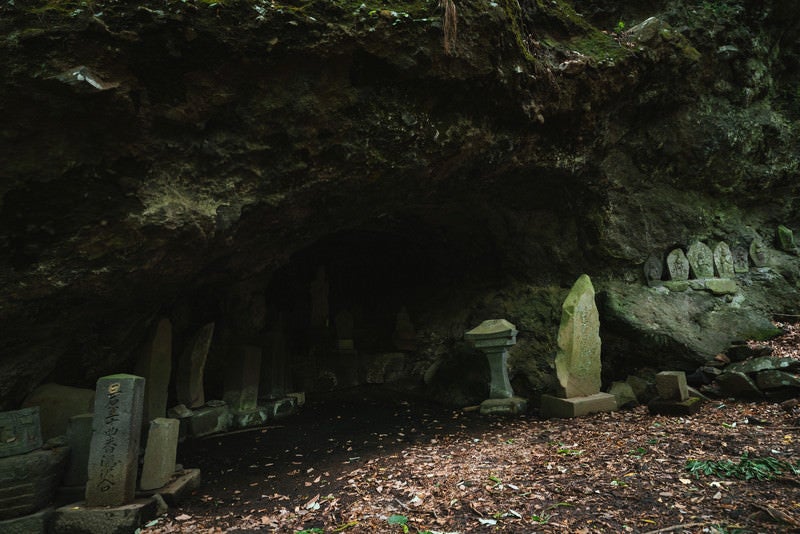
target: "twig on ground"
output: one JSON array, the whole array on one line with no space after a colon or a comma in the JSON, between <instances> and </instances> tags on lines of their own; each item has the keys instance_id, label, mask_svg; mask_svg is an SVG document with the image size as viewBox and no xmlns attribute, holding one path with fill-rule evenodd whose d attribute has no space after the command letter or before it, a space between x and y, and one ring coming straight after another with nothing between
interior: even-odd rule
<instances>
[{"instance_id":1,"label":"twig on ground","mask_svg":"<svg viewBox=\"0 0 800 534\"><path fill-rule=\"evenodd\" d=\"M694 523L686 523L678 524L663 528L655 530L648 531L641 534L659 534L671 532L678 529L688 528L692 527L703 526L707 524L703 522L696 522Z\"/></svg>"}]
</instances>

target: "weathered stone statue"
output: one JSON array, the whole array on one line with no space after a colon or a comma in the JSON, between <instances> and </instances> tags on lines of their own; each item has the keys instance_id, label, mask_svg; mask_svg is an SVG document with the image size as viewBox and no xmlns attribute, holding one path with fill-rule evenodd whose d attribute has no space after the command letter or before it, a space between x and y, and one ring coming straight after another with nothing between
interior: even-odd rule
<instances>
[{"instance_id":1,"label":"weathered stone statue","mask_svg":"<svg viewBox=\"0 0 800 534\"><path fill-rule=\"evenodd\" d=\"M675 249L670 252L667 258L667 265L670 277L671 280L678 281L683 281L688 280L689 274L689 263L682 249Z\"/></svg>"},{"instance_id":2,"label":"weathered stone statue","mask_svg":"<svg viewBox=\"0 0 800 534\"><path fill-rule=\"evenodd\" d=\"M686 255L695 278L701 279L714 277L714 271L713 252L707 245L699 241L695 241L690 246Z\"/></svg>"},{"instance_id":3,"label":"weathered stone statue","mask_svg":"<svg viewBox=\"0 0 800 534\"><path fill-rule=\"evenodd\" d=\"M733 256L730 247L724 242L720 242L714 247L713 256L717 274L721 278L733 278L735 274Z\"/></svg>"}]
</instances>

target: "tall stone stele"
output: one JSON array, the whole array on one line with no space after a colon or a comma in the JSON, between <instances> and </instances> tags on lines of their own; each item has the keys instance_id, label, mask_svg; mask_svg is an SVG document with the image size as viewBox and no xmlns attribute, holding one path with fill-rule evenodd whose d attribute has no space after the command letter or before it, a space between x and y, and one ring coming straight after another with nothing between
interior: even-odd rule
<instances>
[{"instance_id":1,"label":"tall stone stele","mask_svg":"<svg viewBox=\"0 0 800 534\"><path fill-rule=\"evenodd\" d=\"M177 398L179 403L186 405L190 409L202 407L205 403L204 388L204 373L206 361L213 336L215 324L210 322L204 326L192 336L180 359L176 381Z\"/></svg>"},{"instance_id":2,"label":"tall stone stele","mask_svg":"<svg viewBox=\"0 0 800 534\"><path fill-rule=\"evenodd\" d=\"M97 380L93 425L88 464L88 481L86 487L86 506L120 506L131 502L135 495L139 448L143 411L143 403L145 378L128 374L117 374L103 377Z\"/></svg>"},{"instance_id":3,"label":"tall stone stele","mask_svg":"<svg viewBox=\"0 0 800 534\"><path fill-rule=\"evenodd\" d=\"M613 395L600 392L601 380L601 341L599 335L599 315L595 302L595 293L589 276L584 274L574 284L562 306L562 316L558 336L558 349L555 361L556 372L559 383L558 396L542 395L541 414L546 417L574 417L591 413L616 410L616 401Z\"/></svg>"}]
</instances>

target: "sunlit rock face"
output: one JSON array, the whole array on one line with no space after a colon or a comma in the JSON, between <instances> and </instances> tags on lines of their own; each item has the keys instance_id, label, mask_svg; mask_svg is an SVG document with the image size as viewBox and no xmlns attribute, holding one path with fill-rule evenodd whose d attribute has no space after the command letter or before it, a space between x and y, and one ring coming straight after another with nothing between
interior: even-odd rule
<instances>
[{"instance_id":1,"label":"sunlit rock face","mask_svg":"<svg viewBox=\"0 0 800 534\"><path fill-rule=\"evenodd\" d=\"M464 331L490 317L504 317L519 327L519 342L510 352L511 380L517 395L554 389L553 366L561 302L579 274L590 274L598 292L603 350L605 380L637 366L694 365L733 340L770 333L763 323L772 312L798 313L798 258L775 240L778 225L798 231L798 21L787 2L729 1L690 10L680 1L648 3L590 2L456 2L458 31L444 48L441 11L434 2L273 4L261 2L95 2L90 6L47 0L0 6L0 114L0 406L13 409L40 383L91 388L99 375L133 371L141 348L161 319L170 318L175 362L201 326L216 323L206 368L207 398L221 398L226 358L244 344L264 349L263 383L277 372L285 380L271 389L313 391L366 383L388 383L461 405L486 398L487 376L484 360L460 339ZM763 242L767 264L737 275L737 292L716 295L702 288L678 292L646 283L642 263L693 243L747 246ZM337 331L336 316L345 311L352 318L351 338ZM328 277L325 302L320 304L319 269Z\"/></svg>"}]
</instances>

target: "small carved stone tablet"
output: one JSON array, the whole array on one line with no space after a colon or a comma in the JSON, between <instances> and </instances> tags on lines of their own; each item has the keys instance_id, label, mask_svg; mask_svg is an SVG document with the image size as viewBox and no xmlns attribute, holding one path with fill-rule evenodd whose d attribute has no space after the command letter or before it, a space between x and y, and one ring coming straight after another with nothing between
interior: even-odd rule
<instances>
[{"instance_id":1,"label":"small carved stone tablet","mask_svg":"<svg viewBox=\"0 0 800 534\"><path fill-rule=\"evenodd\" d=\"M671 280L688 280L689 272L689 263L687 258L682 249L675 249L670 252L667 258L667 266Z\"/></svg>"},{"instance_id":2,"label":"small carved stone tablet","mask_svg":"<svg viewBox=\"0 0 800 534\"><path fill-rule=\"evenodd\" d=\"M652 253L647 259L644 264L644 272L645 278L648 284L660 281L663 275L663 258L660 254Z\"/></svg>"},{"instance_id":3,"label":"small carved stone tablet","mask_svg":"<svg viewBox=\"0 0 800 534\"><path fill-rule=\"evenodd\" d=\"M737 273L745 273L749 272L749 263L748 250L743 246L737 244L732 251L734 270Z\"/></svg>"},{"instance_id":4,"label":"small carved stone tablet","mask_svg":"<svg viewBox=\"0 0 800 534\"><path fill-rule=\"evenodd\" d=\"M756 267L762 267L767 266L769 259L769 251L767 247L760 238L755 238L750 245L749 251L750 257Z\"/></svg>"},{"instance_id":5,"label":"small carved stone tablet","mask_svg":"<svg viewBox=\"0 0 800 534\"><path fill-rule=\"evenodd\" d=\"M713 254L710 248L702 242L696 241L690 245L687 255L686 255L695 278L712 278L714 274Z\"/></svg>"},{"instance_id":6,"label":"small carved stone tablet","mask_svg":"<svg viewBox=\"0 0 800 534\"><path fill-rule=\"evenodd\" d=\"M724 278L731 278L735 276L733 257L729 246L724 242L719 242L715 247L713 252L714 262L716 267L716 271L719 277Z\"/></svg>"}]
</instances>

